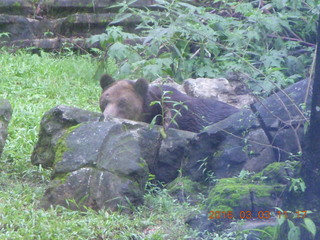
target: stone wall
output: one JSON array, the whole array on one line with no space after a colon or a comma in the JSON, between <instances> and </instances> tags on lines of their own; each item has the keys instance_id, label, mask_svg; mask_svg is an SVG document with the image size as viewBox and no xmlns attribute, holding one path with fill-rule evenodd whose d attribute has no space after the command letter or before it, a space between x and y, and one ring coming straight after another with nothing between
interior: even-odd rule
<instances>
[{"instance_id":1,"label":"stone wall","mask_svg":"<svg viewBox=\"0 0 320 240\"><path fill-rule=\"evenodd\" d=\"M67 45L68 47L85 49L91 46L84 40L94 34L102 33L110 22L114 19L117 9L109 7L117 3L115 0L42 0L38 1L30 0L4 0L0 2L0 34L0 46L7 45L19 47L34 47L49 50L59 49ZM121 23L126 30L132 31L135 25L139 22L139 18L132 18ZM134 7L143 7L152 5L153 0L139 0L134 3Z\"/></svg>"}]
</instances>

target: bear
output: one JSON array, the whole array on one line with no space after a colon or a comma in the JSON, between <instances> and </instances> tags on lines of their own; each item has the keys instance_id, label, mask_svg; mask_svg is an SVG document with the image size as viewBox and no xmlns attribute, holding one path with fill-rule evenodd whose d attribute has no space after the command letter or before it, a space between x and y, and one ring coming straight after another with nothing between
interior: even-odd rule
<instances>
[{"instance_id":1,"label":"bear","mask_svg":"<svg viewBox=\"0 0 320 240\"><path fill-rule=\"evenodd\" d=\"M135 81L125 80L115 81L110 75L104 74L100 80L100 85L102 89L102 93L100 99L100 109L105 117L114 117L149 123L154 123L158 125L163 125L164 129L173 128L198 133L207 126L218 122L239 111L240 110L226 103L217 100L192 97L180 92L176 89L165 85L159 86L149 86L148 81L142 78Z\"/></svg>"}]
</instances>

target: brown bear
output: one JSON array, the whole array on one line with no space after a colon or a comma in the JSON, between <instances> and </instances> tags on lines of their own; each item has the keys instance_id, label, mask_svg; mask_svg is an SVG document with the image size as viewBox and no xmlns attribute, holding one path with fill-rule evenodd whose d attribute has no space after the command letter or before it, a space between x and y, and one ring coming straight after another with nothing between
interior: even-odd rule
<instances>
[{"instance_id":1,"label":"brown bear","mask_svg":"<svg viewBox=\"0 0 320 240\"><path fill-rule=\"evenodd\" d=\"M238 111L238 109L230 105L216 100L191 97L182 93L174 88L167 86L149 86L148 82L144 79L139 79L135 81L124 80L116 81L110 76L105 74L100 78L100 84L103 90L100 99L100 107L105 117L109 116L122 118L149 123L153 121L157 124L162 125L166 128L170 127L193 132L199 132L205 127L209 125L220 121Z\"/></svg>"}]
</instances>

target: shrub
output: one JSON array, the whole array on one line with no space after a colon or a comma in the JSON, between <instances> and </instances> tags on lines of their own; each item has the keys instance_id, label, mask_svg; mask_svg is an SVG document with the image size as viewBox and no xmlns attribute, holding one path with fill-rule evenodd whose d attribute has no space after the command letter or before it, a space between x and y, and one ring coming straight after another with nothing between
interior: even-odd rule
<instances>
[{"instance_id":1,"label":"shrub","mask_svg":"<svg viewBox=\"0 0 320 240\"><path fill-rule=\"evenodd\" d=\"M308 77L311 63L315 44L316 5L316 1L310 0L301 1L297 0L273 0L264 4L256 1L214 1L210 4L203 3L202 6L196 6L184 1L175 0L171 1L157 0L151 9L139 9L130 6L136 1L120 3L112 7L119 7L119 12L115 20L109 24L105 33L93 36L90 41L100 43L105 50L103 61L107 59L115 61L119 67L113 74L120 78L131 76L142 76L151 80L161 76L169 75L177 81L192 77L220 77L232 72L243 73L249 77L248 83L253 90L261 94L268 94L275 87L274 83L280 86L285 86L291 83ZM122 27L112 26L132 17L139 17L141 22L136 28L136 33L125 32ZM125 44L129 39L134 40L135 44Z\"/></svg>"}]
</instances>

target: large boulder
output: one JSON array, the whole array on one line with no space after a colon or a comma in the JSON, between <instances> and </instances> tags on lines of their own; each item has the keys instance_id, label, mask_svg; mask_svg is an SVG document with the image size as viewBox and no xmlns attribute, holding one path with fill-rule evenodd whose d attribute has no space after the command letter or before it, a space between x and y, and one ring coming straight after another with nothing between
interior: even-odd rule
<instances>
[{"instance_id":1,"label":"large boulder","mask_svg":"<svg viewBox=\"0 0 320 240\"><path fill-rule=\"evenodd\" d=\"M8 125L12 115L12 109L10 104L7 100L3 99L0 99L0 158L5 144L8 133Z\"/></svg>"},{"instance_id":2,"label":"large boulder","mask_svg":"<svg viewBox=\"0 0 320 240\"><path fill-rule=\"evenodd\" d=\"M208 98L212 98L229 104L239 108L252 104L255 100L254 96L251 95L249 89L247 89L244 83L240 81L230 81L225 78L217 78L213 79L207 78L199 78L195 79L188 79L184 80L183 85L185 92L189 95L195 97Z\"/></svg>"},{"instance_id":3,"label":"large boulder","mask_svg":"<svg viewBox=\"0 0 320 240\"><path fill-rule=\"evenodd\" d=\"M186 175L190 176L192 180L199 181L203 181L213 175L220 178L232 177L239 174L241 170L245 170L257 172L262 170L267 165L275 161L273 150L264 131L260 127L259 123L251 110L243 110L218 123L210 126L204 131L199 134L189 143L188 150L188 154L186 163L183 167L183 171Z\"/></svg>"},{"instance_id":4,"label":"large boulder","mask_svg":"<svg viewBox=\"0 0 320 240\"><path fill-rule=\"evenodd\" d=\"M52 180L41 203L44 208L57 204L75 208L84 205L96 209L107 208L114 209L119 205L125 205L129 203L136 205L142 203L145 183L150 171L159 180L167 182L174 180L177 176L184 158L188 141L197 134L193 133L171 129L167 130L167 138L163 139L158 125L151 130L148 124L116 119L105 119L103 122L99 121L101 114L64 106L59 106L47 112L42 119L39 136L39 140L34 149L31 160L33 164L53 168Z\"/></svg>"},{"instance_id":5,"label":"large boulder","mask_svg":"<svg viewBox=\"0 0 320 240\"><path fill-rule=\"evenodd\" d=\"M264 129L268 136L270 144L274 145L274 150L277 157L277 161L285 161L295 155L300 155L305 143L304 125L308 123L308 111L310 110L311 102L310 93L308 92L308 80L303 80L292 85L284 90L282 90L259 102L253 105L252 108L257 115L261 125Z\"/></svg>"},{"instance_id":6,"label":"large boulder","mask_svg":"<svg viewBox=\"0 0 320 240\"><path fill-rule=\"evenodd\" d=\"M293 161L291 162L275 162L269 165L259 173L241 178L228 178L220 179L215 186L211 188L207 201L207 207L208 211L222 211L226 212L231 211L235 218L260 219L268 219L272 217L270 213L274 211L274 207L282 208L285 199L288 194L291 183L288 179L290 178L297 177L300 171L300 166L297 162ZM250 216L244 215L249 213Z\"/></svg>"},{"instance_id":7,"label":"large boulder","mask_svg":"<svg viewBox=\"0 0 320 240\"><path fill-rule=\"evenodd\" d=\"M76 209L84 205L95 209L108 208L114 211L119 205L126 206L130 204L136 205L142 203L145 183L149 173L147 164L145 160L145 151L141 147L139 143L139 126L135 124L131 125L125 125L109 122L89 122L80 124L70 129L60 138L56 147L56 156L54 160L54 169L52 177L53 181L50 184L41 203L43 207L48 207L53 204L57 204ZM69 200L74 200L76 204L75 203Z\"/></svg>"},{"instance_id":8,"label":"large boulder","mask_svg":"<svg viewBox=\"0 0 320 240\"><path fill-rule=\"evenodd\" d=\"M272 162L289 160L289 157L299 154L305 141L304 138L304 125L307 121L307 111L302 109L301 105L307 100L306 105L306 110L310 108L310 97L306 91L308 82L307 80L303 80L251 106L251 109L245 109L227 118L222 121L208 127L191 140L188 146L187 162L183 167L183 172L193 180L198 181L202 181L210 176L214 176L220 178L232 177L239 174L243 170L258 172Z\"/></svg>"},{"instance_id":9,"label":"large boulder","mask_svg":"<svg viewBox=\"0 0 320 240\"><path fill-rule=\"evenodd\" d=\"M44 167L53 167L53 161L55 158L55 148L59 139L70 127L75 126L83 122L94 121L98 121L102 114L87 111L77 108L60 105L48 111L42 118L40 126L39 139L35 147L31 157L31 162L36 165L40 165L40 164Z\"/></svg>"}]
</instances>

